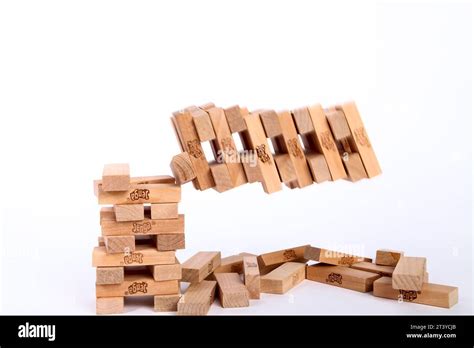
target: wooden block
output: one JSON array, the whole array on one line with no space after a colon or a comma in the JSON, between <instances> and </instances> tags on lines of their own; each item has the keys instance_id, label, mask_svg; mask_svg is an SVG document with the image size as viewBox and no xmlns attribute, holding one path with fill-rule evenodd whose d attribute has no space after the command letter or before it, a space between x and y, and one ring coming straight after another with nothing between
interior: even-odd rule
<instances>
[{"instance_id":1,"label":"wooden block","mask_svg":"<svg viewBox=\"0 0 474 348\"><path fill-rule=\"evenodd\" d=\"M334 251L310 246L306 248L304 253L304 257L309 260L316 261L328 264L342 266L350 266L358 262L372 262L372 259L366 257L358 256L342 252Z\"/></svg>"},{"instance_id":2,"label":"wooden block","mask_svg":"<svg viewBox=\"0 0 474 348\"><path fill-rule=\"evenodd\" d=\"M260 170L258 166L258 165L253 166L250 161L243 161L242 164L247 180L249 183L260 182L262 181L262 178Z\"/></svg>"},{"instance_id":3,"label":"wooden block","mask_svg":"<svg viewBox=\"0 0 474 348\"><path fill-rule=\"evenodd\" d=\"M303 108L296 109L292 111L293 116L296 127L299 134L305 134L310 133L315 131L308 109L308 108L305 107Z\"/></svg>"},{"instance_id":4,"label":"wooden block","mask_svg":"<svg viewBox=\"0 0 474 348\"><path fill-rule=\"evenodd\" d=\"M343 112L338 110L327 110L326 115L327 119L330 126L335 139L339 141L343 139L351 136L351 132L348 125L345 117Z\"/></svg>"},{"instance_id":5,"label":"wooden block","mask_svg":"<svg viewBox=\"0 0 474 348\"><path fill-rule=\"evenodd\" d=\"M196 177L196 173L193 166L192 162L187 152L183 152L173 157L171 163L170 161L170 166L173 174L176 179L177 184L181 185L190 181L194 180Z\"/></svg>"},{"instance_id":6,"label":"wooden block","mask_svg":"<svg viewBox=\"0 0 474 348\"><path fill-rule=\"evenodd\" d=\"M199 283L195 283L190 285L186 292L180 299L178 302L178 315L205 315L209 312L210 307L214 301L216 285L218 283L215 281L206 281L206 280Z\"/></svg>"},{"instance_id":7,"label":"wooden block","mask_svg":"<svg viewBox=\"0 0 474 348\"><path fill-rule=\"evenodd\" d=\"M243 265L244 283L248 291L250 299L260 299L260 275L257 258L254 256L243 256Z\"/></svg>"},{"instance_id":8,"label":"wooden block","mask_svg":"<svg viewBox=\"0 0 474 348\"><path fill-rule=\"evenodd\" d=\"M99 186L98 197L98 204L128 204L151 203L162 203L179 202L181 197L181 189L179 185L173 184L130 184L128 191L112 192L106 192L101 189L102 186Z\"/></svg>"},{"instance_id":9,"label":"wooden block","mask_svg":"<svg viewBox=\"0 0 474 348\"><path fill-rule=\"evenodd\" d=\"M292 183L296 182L297 178L296 171L295 173L295 168L290 158L290 154L278 154L273 156L282 182L288 185Z\"/></svg>"},{"instance_id":10,"label":"wooden block","mask_svg":"<svg viewBox=\"0 0 474 348\"><path fill-rule=\"evenodd\" d=\"M106 250L108 254L117 253L131 252L135 251L135 240L134 236L104 236L104 241Z\"/></svg>"},{"instance_id":11,"label":"wooden block","mask_svg":"<svg viewBox=\"0 0 474 348\"><path fill-rule=\"evenodd\" d=\"M230 130L233 133L242 132L246 130L246 126L241 109L238 105L237 105L226 109L224 109L225 116L227 120Z\"/></svg>"},{"instance_id":12,"label":"wooden block","mask_svg":"<svg viewBox=\"0 0 474 348\"><path fill-rule=\"evenodd\" d=\"M445 308L450 308L458 302L458 288L450 286L428 283L423 284L421 291L400 290L392 288L392 278L386 277L382 277L374 282L373 287L373 295L379 297L398 300L400 302L409 302L433 306Z\"/></svg>"},{"instance_id":13,"label":"wooden block","mask_svg":"<svg viewBox=\"0 0 474 348\"><path fill-rule=\"evenodd\" d=\"M200 109L207 111L207 110L215 107L215 104L211 102L207 102L209 103L206 103L200 106Z\"/></svg>"},{"instance_id":14,"label":"wooden block","mask_svg":"<svg viewBox=\"0 0 474 348\"><path fill-rule=\"evenodd\" d=\"M173 294L171 295L160 295L154 296L154 310L158 312L176 312L177 310L177 305L179 300L181 296L180 294Z\"/></svg>"},{"instance_id":15,"label":"wooden block","mask_svg":"<svg viewBox=\"0 0 474 348\"><path fill-rule=\"evenodd\" d=\"M285 293L305 279L305 269L306 265L304 263L294 262L288 262L283 264L274 270L267 274L260 277L260 283L261 289L259 290L263 293L283 294Z\"/></svg>"},{"instance_id":16,"label":"wooden block","mask_svg":"<svg viewBox=\"0 0 474 348\"><path fill-rule=\"evenodd\" d=\"M424 273L423 283L429 283L429 273L427 272Z\"/></svg>"},{"instance_id":17,"label":"wooden block","mask_svg":"<svg viewBox=\"0 0 474 348\"><path fill-rule=\"evenodd\" d=\"M317 184L322 182L331 180L331 174L324 155L317 153L306 153L306 159L313 179Z\"/></svg>"},{"instance_id":18,"label":"wooden block","mask_svg":"<svg viewBox=\"0 0 474 348\"><path fill-rule=\"evenodd\" d=\"M212 272L215 273L239 273L239 274L243 273L243 258L246 256L256 256L254 255L246 252L235 255L233 255L226 257L222 258L221 261L220 266L219 266Z\"/></svg>"},{"instance_id":19,"label":"wooden block","mask_svg":"<svg viewBox=\"0 0 474 348\"><path fill-rule=\"evenodd\" d=\"M358 153L348 153L343 155L343 161L345 168L347 172L348 179L353 182L358 181L362 179L368 178L364 166Z\"/></svg>"},{"instance_id":20,"label":"wooden block","mask_svg":"<svg viewBox=\"0 0 474 348\"><path fill-rule=\"evenodd\" d=\"M185 234L183 233L181 234L162 234L156 235L156 241L157 249L161 251L171 250L184 249L185 249Z\"/></svg>"},{"instance_id":21,"label":"wooden block","mask_svg":"<svg viewBox=\"0 0 474 348\"><path fill-rule=\"evenodd\" d=\"M96 314L118 314L123 313L124 309L124 297L106 297L104 298L96 298Z\"/></svg>"},{"instance_id":22,"label":"wooden block","mask_svg":"<svg viewBox=\"0 0 474 348\"><path fill-rule=\"evenodd\" d=\"M201 142L209 141L215 139L216 136L210 119L208 113L200 108L196 108L195 110L190 111L191 115L192 115L194 124L199 138Z\"/></svg>"},{"instance_id":23,"label":"wooden block","mask_svg":"<svg viewBox=\"0 0 474 348\"><path fill-rule=\"evenodd\" d=\"M125 296L123 297L136 296L162 295L169 294L179 294L179 280L172 280L156 282L149 273L136 271L138 272L131 274L125 274L124 281L120 284L96 285L96 297L112 297Z\"/></svg>"},{"instance_id":24,"label":"wooden block","mask_svg":"<svg viewBox=\"0 0 474 348\"><path fill-rule=\"evenodd\" d=\"M92 266L95 267L104 267L127 266L139 266L165 264L175 264L175 251L158 251L155 247L147 245L137 245L135 251L130 253L112 254L107 254L105 247L95 247L93 251Z\"/></svg>"},{"instance_id":25,"label":"wooden block","mask_svg":"<svg viewBox=\"0 0 474 348\"><path fill-rule=\"evenodd\" d=\"M260 116L265 132L267 138L271 138L273 137L280 136L282 133L282 127L281 127L278 114L275 111L271 110L265 110L259 112Z\"/></svg>"},{"instance_id":26,"label":"wooden block","mask_svg":"<svg viewBox=\"0 0 474 348\"><path fill-rule=\"evenodd\" d=\"M178 217L178 204L176 203L157 203L155 204L151 204L151 219L155 220L156 219L177 219ZM142 220L144 219L143 217Z\"/></svg>"},{"instance_id":27,"label":"wooden block","mask_svg":"<svg viewBox=\"0 0 474 348\"><path fill-rule=\"evenodd\" d=\"M103 169L102 180L102 189L104 192L125 191L129 189L130 181L130 169L128 164L122 163L120 164L106 164Z\"/></svg>"},{"instance_id":28,"label":"wooden block","mask_svg":"<svg viewBox=\"0 0 474 348\"><path fill-rule=\"evenodd\" d=\"M391 266L385 266L379 265L369 262L362 261L364 262L359 262L355 263L350 266L352 268L360 270L379 274L382 276L387 276L391 277L393 273L395 267Z\"/></svg>"},{"instance_id":29,"label":"wooden block","mask_svg":"<svg viewBox=\"0 0 474 348\"><path fill-rule=\"evenodd\" d=\"M199 252L182 264L182 279L183 281L192 283L199 282L203 280L219 266L221 261L221 256L220 252Z\"/></svg>"},{"instance_id":30,"label":"wooden block","mask_svg":"<svg viewBox=\"0 0 474 348\"><path fill-rule=\"evenodd\" d=\"M234 187L230 173L228 167L226 163L214 163L216 162L210 164L211 171L215 184L214 189L219 192L224 192Z\"/></svg>"},{"instance_id":31,"label":"wooden block","mask_svg":"<svg viewBox=\"0 0 474 348\"><path fill-rule=\"evenodd\" d=\"M122 204L118 205L114 205L114 209L116 221L139 221L144 219L144 208L143 204Z\"/></svg>"},{"instance_id":32,"label":"wooden block","mask_svg":"<svg viewBox=\"0 0 474 348\"><path fill-rule=\"evenodd\" d=\"M213 187L214 183L210 169L195 128L192 116L189 111L185 111L181 112L175 112L172 121L181 144L183 151L185 151L189 154L189 158L196 175L196 177L193 181L196 188L200 190L204 190Z\"/></svg>"},{"instance_id":33,"label":"wooden block","mask_svg":"<svg viewBox=\"0 0 474 348\"><path fill-rule=\"evenodd\" d=\"M155 265L151 266L152 270L153 277L155 281L176 280L181 280L182 276L181 265L178 263L174 264L166 265Z\"/></svg>"},{"instance_id":34,"label":"wooden block","mask_svg":"<svg viewBox=\"0 0 474 348\"><path fill-rule=\"evenodd\" d=\"M376 258L375 263L378 265L392 266L396 266L400 258L404 254L403 251L398 251L383 249L376 251Z\"/></svg>"},{"instance_id":35,"label":"wooden block","mask_svg":"<svg viewBox=\"0 0 474 348\"><path fill-rule=\"evenodd\" d=\"M239 273L219 273L215 275L218 286L219 297L222 307L226 308L249 307L249 300L248 293L247 289L240 278Z\"/></svg>"},{"instance_id":36,"label":"wooden block","mask_svg":"<svg viewBox=\"0 0 474 348\"><path fill-rule=\"evenodd\" d=\"M258 258L258 262L260 266L266 266L277 265L281 264L285 262L293 261L302 262L306 262L305 256L305 249L310 245L305 245L296 247L272 252L259 255Z\"/></svg>"},{"instance_id":37,"label":"wooden block","mask_svg":"<svg viewBox=\"0 0 474 348\"><path fill-rule=\"evenodd\" d=\"M320 263L306 267L306 278L310 280L345 288L361 292L370 292L373 288L373 282L377 279L381 277L379 274L359 270L347 267L337 266L321 263Z\"/></svg>"},{"instance_id":38,"label":"wooden block","mask_svg":"<svg viewBox=\"0 0 474 348\"><path fill-rule=\"evenodd\" d=\"M134 177L130 178L130 184L175 184L176 182L175 178L172 177L168 175L162 175L158 176L148 176ZM94 196L98 196L99 189L103 191L102 186L102 180L94 180Z\"/></svg>"},{"instance_id":39,"label":"wooden block","mask_svg":"<svg viewBox=\"0 0 474 348\"><path fill-rule=\"evenodd\" d=\"M426 271L426 258L420 257L408 257L402 256L399 260L396 266L392 276L392 285L394 289L410 290L417 291L421 291L423 283L424 275Z\"/></svg>"},{"instance_id":40,"label":"wooden block","mask_svg":"<svg viewBox=\"0 0 474 348\"><path fill-rule=\"evenodd\" d=\"M103 246L105 247L104 237L100 236L98 238L98 246Z\"/></svg>"},{"instance_id":41,"label":"wooden block","mask_svg":"<svg viewBox=\"0 0 474 348\"><path fill-rule=\"evenodd\" d=\"M124 280L124 268L122 267L97 267L96 272L96 284L119 284L123 282Z\"/></svg>"},{"instance_id":42,"label":"wooden block","mask_svg":"<svg viewBox=\"0 0 474 348\"><path fill-rule=\"evenodd\" d=\"M368 176L370 178L381 174L381 169L372 146L357 108L355 102L349 102L335 107L336 109L343 112L347 121L349 127L354 141L354 145L361 158Z\"/></svg>"}]
</instances>

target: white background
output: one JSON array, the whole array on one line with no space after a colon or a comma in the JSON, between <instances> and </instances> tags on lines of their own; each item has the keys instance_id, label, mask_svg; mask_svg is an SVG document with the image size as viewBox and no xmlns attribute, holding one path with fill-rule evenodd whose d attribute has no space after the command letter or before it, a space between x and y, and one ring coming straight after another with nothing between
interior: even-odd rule
<instances>
[{"instance_id":1,"label":"white background","mask_svg":"<svg viewBox=\"0 0 474 348\"><path fill-rule=\"evenodd\" d=\"M365 1L172 1L7 1L0 3L0 89L2 213L1 218L1 314L95 314L94 283L95 271L91 266L91 253L99 232L97 203L92 190L92 180L100 177L104 162L130 162L133 175L170 174L168 163L179 150L169 119L171 112L190 105L211 101L223 107L239 104L253 109L262 108L286 109L319 102L324 106L355 99L384 172L382 176L354 184L340 181L266 195L257 183L221 194L211 190L200 192L185 184L180 209L186 216L187 249L177 252L181 262L199 250L220 250L224 256L244 251L256 254L305 244L335 249L362 248L365 255L374 257L377 248L399 249L411 256L426 256L431 282L459 286L459 304L449 310L388 300L308 281L284 295L264 295L248 308L223 311L216 302L210 313L277 314L447 314L472 313L472 119L472 11L470 3L437 2L403 3ZM153 313L150 301L148 306L127 306L128 313Z\"/></svg>"}]
</instances>

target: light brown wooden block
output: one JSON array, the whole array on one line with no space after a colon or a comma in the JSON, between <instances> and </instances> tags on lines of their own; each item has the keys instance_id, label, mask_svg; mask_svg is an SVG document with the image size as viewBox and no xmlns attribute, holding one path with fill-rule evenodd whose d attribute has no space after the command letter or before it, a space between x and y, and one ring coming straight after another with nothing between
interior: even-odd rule
<instances>
[{"instance_id":1,"label":"light brown wooden block","mask_svg":"<svg viewBox=\"0 0 474 348\"><path fill-rule=\"evenodd\" d=\"M350 181L354 182L358 181L362 179L368 178L364 167L359 154L357 153L348 153L343 155L343 160L344 166L347 172L348 178Z\"/></svg>"},{"instance_id":2,"label":"light brown wooden block","mask_svg":"<svg viewBox=\"0 0 474 348\"><path fill-rule=\"evenodd\" d=\"M181 189L179 185L173 184L130 184L128 191L110 192L106 192L101 189L102 186L99 186L98 197L98 204L128 204L151 203L162 203L179 202L181 198Z\"/></svg>"},{"instance_id":3,"label":"light brown wooden block","mask_svg":"<svg viewBox=\"0 0 474 348\"><path fill-rule=\"evenodd\" d=\"M278 154L273 156L282 182L288 185L292 183L296 182L297 178L296 171L295 173L295 168L290 158L290 154Z\"/></svg>"},{"instance_id":4,"label":"light brown wooden block","mask_svg":"<svg viewBox=\"0 0 474 348\"><path fill-rule=\"evenodd\" d=\"M155 220L156 219L177 219L178 217L178 204L176 203L157 203L155 204L151 204L151 219ZM142 220L144 219L143 217Z\"/></svg>"},{"instance_id":5,"label":"light brown wooden block","mask_svg":"<svg viewBox=\"0 0 474 348\"><path fill-rule=\"evenodd\" d=\"M355 148L359 154L364 165L367 174L369 178L376 176L381 174L381 169L372 146L357 108L355 102L349 102L336 106L336 109L343 112L345 116L353 138Z\"/></svg>"},{"instance_id":6,"label":"light brown wooden block","mask_svg":"<svg viewBox=\"0 0 474 348\"><path fill-rule=\"evenodd\" d=\"M306 278L315 281L361 292L370 292L373 288L373 282L377 279L381 277L379 274L363 271L347 267L336 266L322 263L318 263L307 267L306 272Z\"/></svg>"},{"instance_id":7,"label":"light brown wooden block","mask_svg":"<svg viewBox=\"0 0 474 348\"><path fill-rule=\"evenodd\" d=\"M268 253L262 254L258 256L258 260L259 266L268 266L280 264L291 261L306 262L305 255L305 249L310 245L305 245L292 248L280 250Z\"/></svg>"},{"instance_id":8,"label":"light brown wooden block","mask_svg":"<svg viewBox=\"0 0 474 348\"><path fill-rule=\"evenodd\" d=\"M139 221L144 219L144 208L143 204L123 204L119 205L114 205L114 209L116 221Z\"/></svg>"},{"instance_id":9,"label":"light brown wooden block","mask_svg":"<svg viewBox=\"0 0 474 348\"><path fill-rule=\"evenodd\" d=\"M128 164L120 163L122 164L106 164L103 169L102 182L102 189L104 192L117 191L125 191L129 189L130 181L130 169Z\"/></svg>"},{"instance_id":10,"label":"light brown wooden block","mask_svg":"<svg viewBox=\"0 0 474 348\"><path fill-rule=\"evenodd\" d=\"M373 294L374 296L397 300L401 302L409 302L433 306L445 308L450 308L458 302L458 288L450 286L428 283L423 284L421 291L400 290L392 288L392 278L384 277L375 281L373 285Z\"/></svg>"},{"instance_id":11,"label":"light brown wooden block","mask_svg":"<svg viewBox=\"0 0 474 348\"><path fill-rule=\"evenodd\" d=\"M382 276L387 276L391 277L393 273L395 267L391 266L385 266L379 265L369 262L362 261L364 262L359 262L355 263L350 266L352 268L360 270L379 274Z\"/></svg>"},{"instance_id":12,"label":"light brown wooden block","mask_svg":"<svg viewBox=\"0 0 474 348\"><path fill-rule=\"evenodd\" d=\"M155 281L176 280L181 280L182 276L181 265L178 263L174 264L166 265L155 265L151 266L152 270L153 277Z\"/></svg>"},{"instance_id":13,"label":"light brown wooden block","mask_svg":"<svg viewBox=\"0 0 474 348\"><path fill-rule=\"evenodd\" d=\"M400 257L404 255L403 251L398 251L383 249L376 251L376 258L375 263L378 265L392 266L396 266L400 258Z\"/></svg>"},{"instance_id":14,"label":"light brown wooden block","mask_svg":"<svg viewBox=\"0 0 474 348\"><path fill-rule=\"evenodd\" d=\"M181 296L180 294L173 294L171 295L160 295L154 296L154 310L158 312L176 312L177 310L177 305L179 300Z\"/></svg>"},{"instance_id":15,"label":"light brown wooden block","mask_svg":"<svg viewBox=\"0 0 474 348\"><path fill-rule=\"evenodd\" d=\"M282 127L281 127L278 114L275 111L271 110L264 110L259 112L260 116L265 132L267 138L271 138L273 137L280 136L282 133Z\"/></svg>"},{"instance_id":16,"label":"light brown wooden block","mask_svg":"<svg viewBox=\"0 0 474 348\"><path fill-rule=\"evenodd\" d=\"M241 132L246 130L246 126L241 109L238 105L227 108L227 109L224 110L225 115L231 132L234 133Z\"/></svg>"},{"instance_id":17,"label":"light brown wooden block","mask_svg":"<svg viewBox=\"0 0 474 348\"><path fill-rule=\"evenodd\" d=\"M194 124L199 138L201 142L203 142L215 139L216 136L212 125L211 121L207 112L199 108L191 111L191 116L192 114Z\"/></svg>"},{"instance_id":18,"label":"light brown wooden block","mask_svg":"<svg viewBox=\"0 0 474 348\"><path fill-rule=\"evenodd\" d=\"M219 297L222 307L226 308L249 307L249 302L248 293L247 289L240 278L239 273L219 273L214 275L218 285L218 289Z\"/></svg>"},{"instance_id":19,"label":"light brown wooden block","mask_svg":"<svg viewBox=\"0 0 474 348\"><path fill-rule=\"evenodd\" d=\"M123 313L124 309L124 297L106 297L104 298L96 298L96 314L118 314Z\"/></svg>"},{"instance_id":20,"label":"light brown wooden block","mask_svg":"<svg viewBox=\"0 0 474 348\"><path fill-rule=\"evenodd\" d=\"M256 256L243 256L243 265L244 283L248 291L250 299L260 299L260 273Z\"/></svg>"},{"instance_id":21,"label":"light brown wooden block","mask_svg":"<svg viewBox=\"0 0 474 348\"><path fill-rule=\"evenodd\" d=\"M172 119L174 127L181 144L182 150L187 152L196 176L196 178L192 181L195 187L200 190L204 190L213 187L214 183L211 172L199 139L196 129L195 129L192 116L189 111L184 111L182 112L175 112Z\"/></svg>"},{"instance_id":22,"label":"light brown wooden block","mask_svg":"<svg viewBox=\"0 0 474 348\"><path fill-rule=\"evenodd\" d=\"M170 166L173 174L176 179L177 184L181 185L190 181L194 180L196 177L196 173L193 166L192 162L187 152L183 152L173 157L171 163L170 161Z\"/></svg>"},{"instance_id":23,"label":"light brown wooden block","mask_svg":"<svg viewBox=\"0 0 474 348\"><path fill-rule=\"evenodd\" d=\"M181 234L162 234L156 235L156 241L157 249L161 251L171 250L184 249L185 249L185 234L183 233Z\"/></svg>"},{"instance_id":24,"label":"light brown wooden block","mask_svg":"<svg viewBox=\"0 0 474 348\"><path fill-rule=\"evenodd\" d=\"M305 279L305 269L306 265L304 263L294 262L288 262L283 264L269 273L260 277L260 291L263 293L283 294L285 293Z\"/></svg>"},{"instance_id":25,"label":"light brown wooden block","mask_svg":"<svg viewBox=\"0 0 474 348\"><path fill-rule=\"evenodd\" d=\"M96 272L96 284L119 284L123 282L124 280L124 268L122 267L97 267Z\"/></svg>"},{"instance_id":26,"label":"light brown wooden block","mask_svg":"<svg viewBox=\"0 0 474 348\"><path fill-rule=\"evenodd\" d=\"M308 109L308 108L305 107L303 108L296 109L292 111L293 116L296 127L299 134L305 134L310 133L315 131Z\"/></svg>"},{"instance_id":27,"label":"light brown wooden block","mask_svg":"<svg viewBox=\"0 0 474 348\"><path fill-rule=\"evenodd\" d=\"M130 185L139 184L175 184L176 182L175 178L171 176L167 175L161 175L157 176L149 176L131 177L130 180ZM98 194L99 190L103 191L102 186L102 180L95 180L93 181L94 187L94 195L98 197Z\"/></svg>"},{"instance_id":28,"label":"light brown wooden block","mask_svg":"<svg viewBox=\"0 0 474 348\"><path fill-rule=\"evenodd\" d=\"M242 164L247 180L249 183L260 182L262 181L262 176L259 168L258 165L252 166L251 162L247 161L243 161Z\"/></svg>"},{"instance_id":29,"label":"light brown wooden block","mask_svg":"<svg viewBox=\"0 0 474 348\"><path fill-rule=\"evenodd\" d=\"M335 139L339 141L343 139L351 136L351 133L345 117L343 112L338 110L329 110L326 112L326 116L331 129Z\"/></svg>"},{"instance_id":30,"label":"light brown wooden block","mask_svg":"<svg viewBox=\"0 0 474 348\"><path fill-rule=\"evenodd\" d=\"M358 256L342 252L341 252L320 248L308 246L305 251L304 256L306 259L320 262L333 265L344 266L350 266L357 262L372 262L372 259L366 257Z\"/></svg>"},{"instance_id":31,"label":"light brown wooden block","mask_svg":"<svg viewBox=\"0 0 474 348\"><path fill-rule=\"evenodd\" d=\"M402 256L399 260L396 266L392 276L392 285L394 289L410 290L419 291L422 289L423 281L426 270L426 258L420 257L410 257Z\"/></svg>"},{"instance_id":32,"label":"light brown wooden block","mask_svg":"<svg viewBox=\"0 0 474 348\"><path fill-rule=\"evenodd\" d=\"M175 264L175 251L158 251L155 247L147 245L137 245L135 251L130 253L112 254L107 254L105 247L95 247L93 251L92 264L93 267L104 267L127 266L139 266L163 264Z\"/></svg>"},{"instance_id":33,"label":"light brown wooden block","mask_svg":"<svg viewBox=\"0 0 474 348\"><path fill-rule=\"evenodd\" d=\"M135 240L134 236L104 236L104 241L106 250L108 254L117 253L131 252L135 251Z\"/></svg>"},{"instance_id":34,"label":"light brown wooden block","mask_svg":"<svg viewBox=\"0 0 474 348\"><path fill-rule=\"evenodd\" d=\"M331 175L324 155L317 153L306 153L306 159L313 179L316 183L320 183L331 180Z\"/></svg>"},{"instance_id":35,"label":"light brown wooden block","mask_svg":"<svg viewBox=\"0 0 474 348\"><path fill-rule=\"evenodd\" d=\"M221 261L221 256L220 252L199 252L182 264L182 279L183 281L192 283L199 282L203 280L219 266Z\"/></svg>"},{"instance_id":36,"label":"light brown wooden block","mask_svg":"<svg viewBox=\"0 0 474 348\"><path fill-rule=\"evenodd\" d=\"M96 285L96 297L112 297L125 296L123 297L134 296L162 295L169 294L179 294L179 280L172 280L156 282L149 273L142 272L138 272L133 274L125 274L124 281L120 284Z\"/></svg>"},{"instance_id":37,"label":"light brown wooden block","mask_svg":"<svg viewBox=\"0 0 474 348\"><path fill-rule=\"evenodd\" d=\"M215 107L215 104L211 102L207 102L209 103L206 103L200 106L200 109L207 111L208 110Z\"/></svg>"},{"instance_id":38,"label":"light brown wooden block","mask_svg":"<svg viewBox=\"0 0 474 348\"><path fill-rule=\"evenodd\" d=\"M98 246L103 246L105 247L104 237L100 236L98 238Z\"/></svg>"},{"instance_id":39,"label":"light brown wooden block","mask_svg":"<svg viewBox=\"0 0 474 348\"><path fill-rule=\"evenodd\" d=\"M255 256L255 255L248 253L243 252L243 253L222 258L221 261L220 266L219 266L212 272L215 273L239 273L239 274L243 273L243 258L246 256Z\"/></svg>"},{"instance_id":40,"label":"light brown wooden block","mask_svg":"<svg viewBox=\"0 0 474 348\"><path fill-rule=\"evenodd\" d=\"M178 315L205 315L209 312L210 307L214 301L215 295L216 286L217 282L205 280L199 283L195 283L191 284L184 295L183 295L178 302Z\"/></svg>"},{"instance_id":41,"label":"light brown wooden block","mask_svg":"<svg viewBox=\"0 0 474 348\"><path fill-rule=\"evenodd\" d=\"M215 184L214 189L219 192L224 192L234 187L230 173L228 167L226 163L214 163L216 162L210 164L211 171Z\"/></svg>"}]
</instances>

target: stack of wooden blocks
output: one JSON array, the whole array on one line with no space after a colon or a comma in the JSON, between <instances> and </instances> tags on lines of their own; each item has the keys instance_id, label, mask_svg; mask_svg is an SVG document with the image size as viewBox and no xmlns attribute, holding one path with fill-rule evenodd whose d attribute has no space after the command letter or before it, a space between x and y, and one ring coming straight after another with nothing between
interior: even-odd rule
<instances>
[{"instance_id":1,"label":"stack of wooden blocks","mask_svg":"<svg viewBox=\"0 0 474 348\"><path fill-rule=\"evenodd\" d=\"M281 190L282 183L291 188L300 188L330 180L346 179L352 181L375 177L382 172L355 103L351 102L323 109L319 104L290 111L276 112L272 110L260 110L249 113L247 109L236 106L225 109L220 108L211 103L199 107L193 106L173 114L172 121L182 152L173 158L171 166L178 183L193 181L195 188L202 190L213 188L219 192L223 192L246 183L260 182L265 192L272 193ZM213 153L213 158L207 159L202 144L209 142ZM243 148L237 148L233 134L238 134Z\"/></svg>"},{"instance_id":2,"label":"stack of wooden blocks","mask_svg":"<svg viewBox=\"0 0 474 348\"><path fill-rule=\"evenodd\" d=\"M180 293L181 266L175 256L175 250L185 248L184 215L178 214L178 203L181 198L181 189L172 176L130 177L130 170L128 164L111 164L104 167L102 179L94 182L94 187L99 205L104 205L100 211L100 223L102 235L99 239L99 246L93 249L93 267L96 267L96 314L105 314L122 313L124 309L124 298L131 296L154 296L154 307L156 311L176 311Z\"/></svg>"}]
</instances>

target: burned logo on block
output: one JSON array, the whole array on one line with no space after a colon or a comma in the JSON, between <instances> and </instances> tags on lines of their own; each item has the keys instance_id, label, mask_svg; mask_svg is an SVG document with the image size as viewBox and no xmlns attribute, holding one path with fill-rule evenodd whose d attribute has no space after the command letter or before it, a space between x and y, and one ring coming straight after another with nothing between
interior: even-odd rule
<instances>
[{"instance_id":1,"label":"burned logo on block","mask_svg":"<svg viewBox=\"0 0 474 348\"><path fill-rule=\"evenodd\" d=\"M326 279L326 282L331 283L337 283L341 285L342 285L342 276L341 274L332 272L332 273L329 274Z\"/></svg>"},{"instance_id":2,"label":"burned logo on block","mask_svg":"<svg viewBox=\"0 0 474 348\"><path fill-rule=\"evenodd\" d=\"M265 144L261 144L256 147L257 156L262 163L266 163L270 161L270 157L266 151L266 146Z\"/></svg>"},{"instance_id":3,"label":"burned logo on block","mask_svg":"<svg viewBox=\"0 0 474 348\"><path fill-rule=\"evenodd\" d=\"M141 234L150 232L152 228L152 226L150 222L146 222L142 223L134 222L132 225L132 233L136 233L135 234L139 233Z\"/></svg>"},{"instance_id":4,"label":"burned logo on block","mask_svg":"<svg viewBox=\"0 0 474 348\"><path fill-rule=\"evenodd\" d=\"M127 290L126 295L133 295L139 293L147 293L147 289L148 285L147 282L143 282L145 281L141 282L133 282L128 288L128 292Z\"/></svg>"},{"instance_id":5,"label":"burned logo on block","mask_svg":"<svg viewBox=\"0 0 474 348\"><path fill-rule=\"evenodd\" d=\"M130 193L130 198L133 202L134 201L141 199L145 200L149 200L149 196L150 190L146 189L136 189L131 192Z\"/></svg>"},{"instance_id":6,"label":"burned logo on block","mask_svg":"<svg viewBox=\"0 0 474 348\"><path fill-rule=\"evenodd\" d=\"M367 147L371 147L371 145L367 135L364 127L361 127L354 130L355 141L359 144L359 145Z\"/></svg>"},{"instance_id":7,"label":"burned logo on block","mask_svg":"<svg viewBox=\"0 0 474 348\"><path fill-rule=\"evenodd\" d=\"M344 256L340 258L338 264L343 265L349 265L349 266L356 262L356 259L352 256Z\"/></svg>"},{"instance_id":8,"label":"burned logo on block","mask_svg":"<svg viewBox=\"0 0 474 348\"><path fill-rule=\"evenodd\" d=\"M399 299L405 301L411 302L415 300L417 297L417 291L411 290L399 290Z\"/></svg>"},{"instance_id":9,"label":"burned logo on block","mask_svg":"<svg viewBox=\"0 0 474 348\"><path fill-rule=\"evenodd\" d=\"M197 159L203 157L203 151L201 146L199 140L195 139L193 140L187 141L187 143L188 153L192 156Z\"/></svg>"},{"instance_id":10,"label":"burned logo on block","mask_svg":"<svg viewBox=\"0 0 474 348\"><path fill-rule=\"evenodd\" d=\"M140 264L143 263L143 254L138 252L133 252L127 255L124 255L123 263L127 265L131 264L136 263Z\"/></svg>"},{"instance_id":11,"label":"burned logo on block","mask_svg":"<svg viewBox=\"0 0 474 348\"><path fill-rule=\"evenodd\" d=\"M289 260L296 259L297 257L295 250L291 249L290 249L283 251L283 257L285 260Z\"/></svg>"},{"instance_id":12,"label":"burned logo on block","mask_svg":"<svg viewBox=\"0 0 474 348\"><path fill-rule=\"evenodd\" d=\"M332 151L336 151L336 146L331 136L330 131L325 131L320 133L321 145L327 150Z\"/></svg>"},{"instance_id":13,"label":"burned logo on block","mask_svg":"<svg viewBox=\"0 0 474 348\"><path fill-rule=\"evenodd\" d=\"M303 153L300 147L296 138L292 138L287 141L287 144L289 152L293 157L302 158L303 158Z\"/></svg>"}]
</instances>

